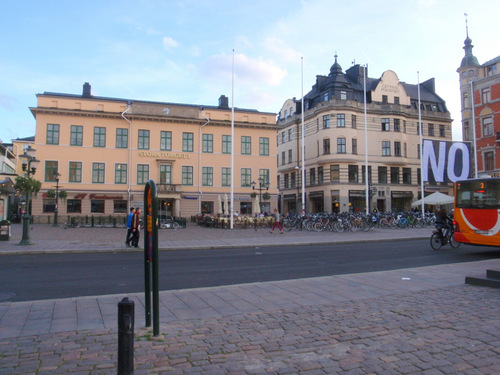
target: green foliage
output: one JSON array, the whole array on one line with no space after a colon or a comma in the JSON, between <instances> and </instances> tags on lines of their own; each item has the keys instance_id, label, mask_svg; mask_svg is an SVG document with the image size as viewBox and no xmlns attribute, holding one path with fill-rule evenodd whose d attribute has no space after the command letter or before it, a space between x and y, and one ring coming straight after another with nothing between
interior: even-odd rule
<instances>
[{"instance_id":1,"label":"green foliage","mask_svg":"<svg viewBox=\"0 0 500 375\"><path fill-rule=\"evenodd\" d=\"M267 192L263 194L262 197L263 200L269 200L271 197L271 195Z\"/></svg>"},{"instance_id":2,"label":"green foliage","mask_svg":"<svg viewBox=\"0 0 500 375\"><path fill-rule=\"evenodd\" d=\"M41 182L30 177L18 176L15 181L14 188L24 193L35 193L35 194L39 192L41 188Z\"/></svg>"},{"instance_id":3,"label":"green foliage","mask_svg":"<svg viewBox=\"0 0 500 375\"><path fill-rule=\"evenodd\" d=\"M250 197L253 198L251 199L256 198L257 194L256 192L252 192L250 195Z\"/></svg>"}]
</instances>

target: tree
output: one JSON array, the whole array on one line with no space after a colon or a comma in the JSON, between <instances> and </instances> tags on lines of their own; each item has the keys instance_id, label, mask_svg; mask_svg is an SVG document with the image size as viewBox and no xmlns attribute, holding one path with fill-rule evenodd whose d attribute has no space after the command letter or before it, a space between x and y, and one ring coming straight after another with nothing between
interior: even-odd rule
<instances>
[{"instance_id":1,"label":"tree","mask_svg":"<svg viewBox=\"0 0 500 375\"><path fill-rule=\"evenodd\" d=\"M41 182L33 178L29 177L22 176L18 176L16 179L14 186L15 189L20 191L24 193L35 193L35 194L39 192L41 188Z\"/></svg>"}]
</instances>

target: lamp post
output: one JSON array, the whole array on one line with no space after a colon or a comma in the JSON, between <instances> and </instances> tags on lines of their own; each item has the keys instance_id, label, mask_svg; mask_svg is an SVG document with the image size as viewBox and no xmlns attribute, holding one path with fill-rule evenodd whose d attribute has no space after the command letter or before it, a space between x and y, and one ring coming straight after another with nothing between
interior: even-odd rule
<instances>
[{"instance_id":1,"label":"lamp post","mask_svg":"<svg viewBox=\"0 0 500 375\"><path fill-rule=\"evenodd\" d=\"M22 164L22 170L25 171L29 180L30 175L34 175L38 166L40 161L36 159L35 154L36 150L29 145L25 150L23 155L19 155L23 159ZM23 226L21 243L20 241L19 245L32 245L29 238L30 220L30 196L31 192L29 188L26 188L26 197L25 195L26 206L25 211L22 218Z\"/></svg>"},{"instance_id":2,"label":"lamp post","mask_svg":"<svg viewBox=\"0 0 500 375\"><path fill-rule=\"evenodd\" d=\"M59 183L60 173L56 172L55 175L56 185L55 202L54 215L54 219L53 226L56 227L58 226L58 205Z\"/></svg>"},{"instance_id":3,"label":"lamp post","mask_svg":"<svg viewBox=\"0 0 500 375\"><path fill-rule=\"evenodd\" d=\"M257 182L253 182L251 183L253 191L254 190L258 190L259 192L259 212L262 213L262 203L261 205L262 199L262 191L264 190L268 190L269 188L262 177L259 177L258 182L259 180L259 188L255 187L256 183Z\"/></svg>"}]
</instances>

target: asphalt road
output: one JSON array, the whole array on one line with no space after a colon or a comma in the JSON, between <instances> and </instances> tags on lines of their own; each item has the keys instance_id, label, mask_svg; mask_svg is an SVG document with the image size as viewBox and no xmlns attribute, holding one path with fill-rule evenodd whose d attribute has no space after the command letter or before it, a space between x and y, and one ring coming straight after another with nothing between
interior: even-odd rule
<instances>
[{"instance_id":1,"label":"asphalt road","mask_svg":"<svg viewBox=\"0 0 500 375\"><path fill-rule=\"evenodd\" d=\"M439 251L432 250L426 240L380 242L308 246L297 246L211 250L160 251L160 290L170 290L291 279L388 270L450 263L467 262L496 258L500 257L500 249L462 245L459 249L452 249L448 246ZM88 253L84 254L53 254L0 256L0 301L21 301L140 292L144 290L144 256L140 253Z\"/></svg>"}]
</instances>

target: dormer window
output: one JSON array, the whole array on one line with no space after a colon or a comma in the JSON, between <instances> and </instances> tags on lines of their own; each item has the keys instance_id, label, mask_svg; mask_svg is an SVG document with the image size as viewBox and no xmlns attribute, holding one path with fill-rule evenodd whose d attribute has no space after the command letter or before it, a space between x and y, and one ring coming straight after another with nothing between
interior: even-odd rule
<instances>
[{"instance_id":1,"label":"dormer window","mask_svg":"<svg viewBox=\"0 0 500 375\"><path fill-rule=\"evenodd\" d=\"M347 100L347 92L345 91L341 91L340 94L340 99L343 100Z\"/></svg>"},{"instance_id":2,"label":"dormer window","mask_svg":"<svg viewBox=\"0 0 500 375\"><path fill-rule=\"evenodd\" d=\"M323 97L323 101L328 101L329 99L329 93L327 92L325 93L324 93Z\"/></svg>"}]
</instances>

